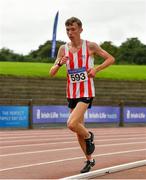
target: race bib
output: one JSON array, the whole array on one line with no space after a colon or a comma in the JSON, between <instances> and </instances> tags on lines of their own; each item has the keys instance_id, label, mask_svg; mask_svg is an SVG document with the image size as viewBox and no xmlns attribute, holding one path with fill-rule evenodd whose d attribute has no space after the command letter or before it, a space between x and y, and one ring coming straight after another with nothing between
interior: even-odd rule
<instances>
[{"instance_id":1,"label":"race bib","mask_svg":"<svg viewBox=\"0 0 146 180\"><path fill-rule=\"evenodd\" d=\"M85 81L89 80L88 79L88 77L87 72L85 67L82 68L70 70L68 70L69 78L71 82L71 83L75 83Z\"/></svg>"}]
</instances>

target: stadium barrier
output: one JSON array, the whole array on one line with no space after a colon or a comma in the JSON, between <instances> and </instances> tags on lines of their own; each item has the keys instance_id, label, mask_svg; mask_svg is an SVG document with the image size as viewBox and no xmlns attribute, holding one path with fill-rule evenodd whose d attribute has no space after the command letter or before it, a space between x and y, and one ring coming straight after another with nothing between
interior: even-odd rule
<instances>
[{"instance_id":1,"label":"stadium barrier","mask_svg":"<svg viewBox=\"0 0 146 180\"><path fill-rule=\"evenodd\" d=\"M10 128L27 128L31 129L35 127L35 125L50 124L62 124L66 123L66 121L69 115L69 110L67 106L65 105L51 105L49 104L49 100L46 100L44 104L39 104L36 100L34 101L31 99L11 99L3 98L5 99L0 99L0 127L1 129ZM114 123L118 124L118 126L122 127L127 123L141 123L146 124L146 103L128 103L121 100L119 103L112 104L109 102L103 103L105 104L99 103L98 105L94 106L85 113L85 122L88 124L97 123Z\"/></svg>"}]
</instances>

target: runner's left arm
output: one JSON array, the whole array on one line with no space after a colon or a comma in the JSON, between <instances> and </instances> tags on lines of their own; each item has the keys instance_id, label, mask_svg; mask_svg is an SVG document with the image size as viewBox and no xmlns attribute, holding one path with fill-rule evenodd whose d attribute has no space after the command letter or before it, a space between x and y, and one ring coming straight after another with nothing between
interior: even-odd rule
<instances>
[{"instance_id":1,"label":"runner's left arm","mask_svg":"<svg viewBox=\"0 0 146 180\"><path fill-rule=\"evenodd\" d=\"M111 65L115 62L115 58L110 54L104 50L95 43L90 43L89 46L90 50L91 48L91 52L94 56L95 54L100 56L104 58L104 62L103 63L99 65L94 67L95 68L89 69L88 74L89 77L95 77L96 73L102 70Z\"/></svg>"}]
</instances>

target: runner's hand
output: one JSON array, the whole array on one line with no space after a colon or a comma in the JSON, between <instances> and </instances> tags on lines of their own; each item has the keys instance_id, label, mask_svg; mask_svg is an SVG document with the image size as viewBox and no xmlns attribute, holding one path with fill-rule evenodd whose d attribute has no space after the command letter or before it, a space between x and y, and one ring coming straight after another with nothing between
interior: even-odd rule
<instances>
[{"instance_id":1,"label":"runner's hand","mask_svg":"<svg viewBox=\"0 0 146 180\"><path fill-rule=\"evenodd\" d=\"M58 60L58 61L61 65L66 64L66 63L68 59L68 57L67 56L63 56L63 57Z\"/></svg>"},{"instance_id":2,"label":"runner's hand","mask_svg":"<svg viewBox=\"0 0 146 180\"><path fill-rule=\"evenodd\" d=\"M87 70L88 77L90 78L94 78L96 74L96 70L93 68L91 68Z\"/></svg>"}]
</instances>

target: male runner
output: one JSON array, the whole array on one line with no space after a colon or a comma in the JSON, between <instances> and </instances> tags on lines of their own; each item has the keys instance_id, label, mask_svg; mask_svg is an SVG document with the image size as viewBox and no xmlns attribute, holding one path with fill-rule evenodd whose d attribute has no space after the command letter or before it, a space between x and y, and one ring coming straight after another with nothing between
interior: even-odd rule
<instances>
[{"instance_id":1,"label":"male runner","mask_svg":"<svg viewBox=\"0 0 146 180\"><path fill-rule=\"evenodd\" d=\"M100 47L95 43L91 42L81 39L80 35L83 30L82 23L79 19L75 17L70 17L72 18L67 19L65 23L66 29L67 34L70 40L70 42L64 45L60 46L57 57L55 63L50 70L50 76L55 76L55 75L63 64L66 64L67 72L67 95L68 105L71 111L69 118L67 122L67 127L71 130L77 134L78 141L87 159L86 164L80 172L83 173L90 171L91 167L95 166L95 160L91 156L95 149L95 145L93 141L94 137L93 133L89 131L85 128L84 123L84 113L86 112L87 108L91 108L92 101L95 94L94 84L93 79L98 72L105 68L114 63L115 60L114 57ZM94 55L98 55L104 58L104 62L98 66L94 66Z\"/></svg>"}]
</instances>

